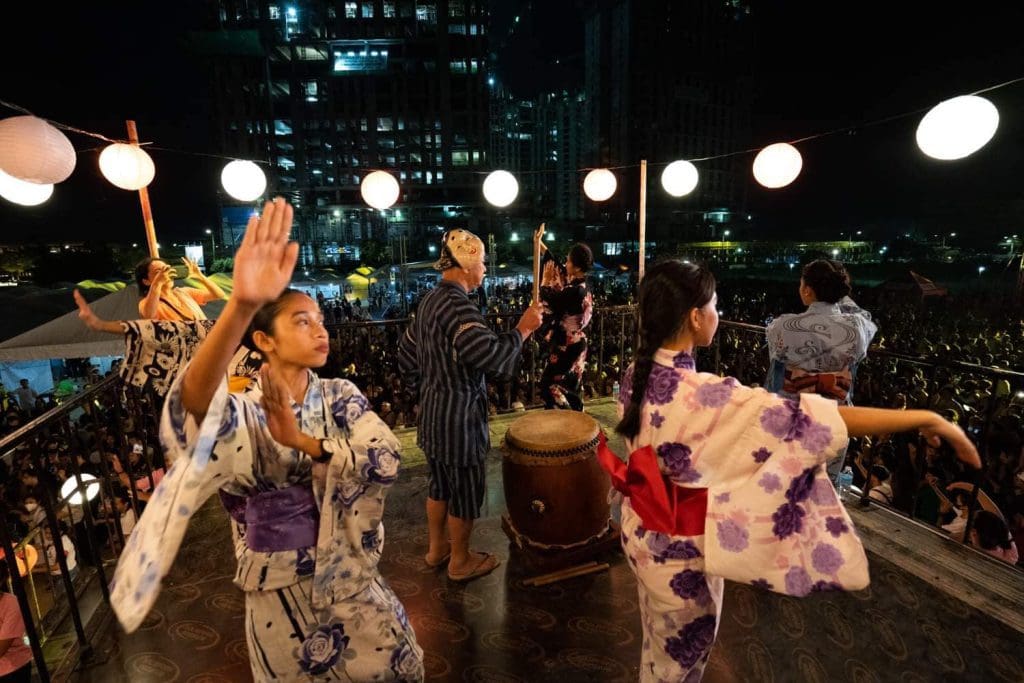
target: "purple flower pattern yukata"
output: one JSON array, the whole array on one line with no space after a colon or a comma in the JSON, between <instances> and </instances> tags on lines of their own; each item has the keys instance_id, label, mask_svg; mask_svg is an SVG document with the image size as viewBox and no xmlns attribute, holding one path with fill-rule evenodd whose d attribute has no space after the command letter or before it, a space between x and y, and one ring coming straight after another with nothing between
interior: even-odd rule
<instances>
[{"instance_id":1,"label":"purple flower pattern yukata","mask_svg":"<svg viewBox=\"0 0 1024 683\"><path fill-rule=\"evenodd\" d=\"M201 424L185 412L181 402L181 373L172 385L163 412L160 435L170 467L154 493L119 562L111 592L113 609L127 632L135 630L151 608L183 538L191 514L218 490L243 500L265 492L310 487L320 516L314 544L292 550L258 551L246 544L247 523L231 518L237 565L235 582L245 593L245 630L254 681L423 681L423 656L402 604L381 576L377 567L384 541L383 512L387 493L400 469L399 442L351 381L336 379L322 380L311 372L304 403L292 405L304 433L333 442L333 456L325 463L314 463L308 455L275 443L267 427L258 380L241 393L229 393L226 381L219 387Z\"/></svg>"},{"instance_id":2,"label":"purple flower pattern yukata","mask_svg":"<svg viewBox=\"0 0 1024 683\"><path fill-rule=\"evenodd\" d=\"M640 433L626 445L630 452L650 445L657 453L661 470L671 484L688 488L708 488L705 534L698 536L677 536L646 530L626 497L622 505L622 543L637 578L643 634L640 681L697 681L702 677L718 628L725 577L798 597L822 590L861 588L866 581L866 559L849 518L821 466L846 443L847 435L835 402L815 395L802 395L799 402L785 400L764 390L746 388L733 379L697 372L691 356L661 349L657 353L642 407ZM620 414L632 398L624 384L619 406Z\"/></svg>"}]
</instances>

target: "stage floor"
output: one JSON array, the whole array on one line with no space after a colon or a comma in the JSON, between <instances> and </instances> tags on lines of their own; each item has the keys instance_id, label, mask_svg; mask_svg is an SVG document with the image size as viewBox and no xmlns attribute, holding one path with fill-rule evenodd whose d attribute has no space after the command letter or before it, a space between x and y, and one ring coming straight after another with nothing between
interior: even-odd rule
<instances>
[{"instance_id":1,"label":"stage floor","mask_svg":"<svg viewBox=\"0 0 1024 683\"><path fill-rule=\"evenodd\" d=\"M499 450L491 453L485 516L475 531L476 546L501 556L503 564L494 574L464 586L448 581L443 571L425 568L426 530L423 507L427 489L426 468L420 463L406 468L390 495L385 522L387 537L381 571L406 606L426 656L427 681L600 683L638 680L640 629L635 580L621 553L609 555L610 570L537 588L525 587L523 580L540 572L526 566L501 529L500 515L504 511ZM1023 634L871 552L872 586L858 593L825 593L801 600L728 583L719 635L704 681L795 681L1024 681ZM140 631L128 637L113 625L99 638L93 663L82 667L70 679L83 682L188 683L251 680L242 625L243 594L231 584L233 561L227 516L213 499L197 515L157 604Z\"/></svg>"}]
</instances>

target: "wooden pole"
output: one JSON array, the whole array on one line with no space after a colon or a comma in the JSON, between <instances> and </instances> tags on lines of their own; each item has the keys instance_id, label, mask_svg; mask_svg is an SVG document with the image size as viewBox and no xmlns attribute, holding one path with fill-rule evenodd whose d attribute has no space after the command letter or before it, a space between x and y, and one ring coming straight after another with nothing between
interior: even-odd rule
<instances>
[{"instance_id":1,"label":"wooden pole","mask_svg":"<svg viewBox=\"0 0 1024 683\"><path fill-rule=\"evenodd\" d=\"M140 202L144 221L147 242L149 254L151 258L159 258L159 253L155 231L155 227L148 195L148 191L147 186L139 189ZM137 132L136 125L134 120L127 120L126 125L129 141L134 145L138 146L139 140Z\"/></svg>"},{"instance_id":2,"label":"wooden pole","mask_svg":"<svg viewBox=\"0 0 1024 683\"><path fill-rule=\"evenodd\" d=\"M647 160L641 160L640 165L640 189L639 212L639 250L638 281L643 279L645 268L646 213L647 195Z\"/></svg>"},{"instance_id":3,"label":"wooden pole","mask_svg":"<svg viewBox=\"0 0 1024 683\"><path fill-rule=\"evenodd\" d=\"M533 280L532 303L537 304L540 300L539 292L540 286L540 273L541 251L541 243L543 239L545 223L542 223L539 229L540 237L540 241L534 240Z\"/></svg>"}]
</instances>

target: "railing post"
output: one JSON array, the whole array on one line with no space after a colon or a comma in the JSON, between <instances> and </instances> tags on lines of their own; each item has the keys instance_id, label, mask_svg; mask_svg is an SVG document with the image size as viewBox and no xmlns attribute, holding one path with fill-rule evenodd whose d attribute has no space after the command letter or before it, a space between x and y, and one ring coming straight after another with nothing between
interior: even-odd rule
<instances>
[{"instance_id":1,"label":"railing post","mask_svg":"<svg viewBox=\"0 0 1024 683\"><path fill-rule=\"evenodd\" d=\"M17 564L14 547L6 521L9 515L9 508L5 502L0 502L0 507L3 511L4 520L0 524L0 544L4 553L12 588L21 612L26 634L29 640L39 680L43 683L49 683L50 677L41 646L40 640L31 611L31 606L28 600ZM28 570L27 556L24 564Z\"/></svg>"}]
</instances>

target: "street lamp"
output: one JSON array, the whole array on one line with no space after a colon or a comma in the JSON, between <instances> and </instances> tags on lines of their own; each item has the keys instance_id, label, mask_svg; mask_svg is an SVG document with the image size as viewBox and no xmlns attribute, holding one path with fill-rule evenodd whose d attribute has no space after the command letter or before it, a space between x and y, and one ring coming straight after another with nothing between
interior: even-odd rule
<instances>
[{"instance_id":1,"label":"street lamp","mask_svg":"<svg viewBox=\"0 0 1024 683\"><path fill-rule=\"evenodd\" d=\"M979 277L984 271L985 273L986 268L985 266L981 265L982 266L978 266L978 271Z\"/></svg>"},{"instance_id":2,"label":"street lamp","mask_svg":"<svg viewBox=\"0 0 1024 683\"><path fill-rule=\"evenodd\" d=\"M205 233L210 236L211 242L211 261L209 267L207 267L207 273L211 272L216 258L215 251L216 247L215 242L215 236L211 228L206 228Z\"/></svg>"}]
</instances>

